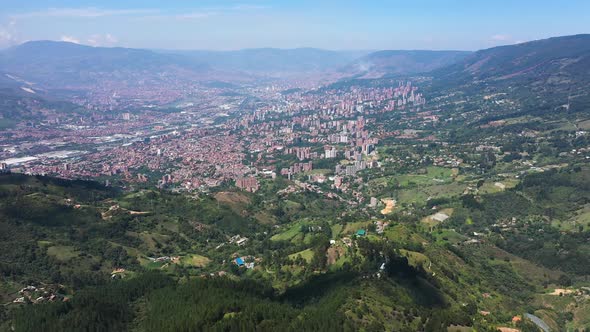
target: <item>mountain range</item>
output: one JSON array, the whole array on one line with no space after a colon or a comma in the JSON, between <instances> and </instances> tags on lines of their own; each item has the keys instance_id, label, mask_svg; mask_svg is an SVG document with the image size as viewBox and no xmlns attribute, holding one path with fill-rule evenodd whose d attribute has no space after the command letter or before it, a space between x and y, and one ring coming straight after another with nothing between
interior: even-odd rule
<instances>
[{"instance_id":1,"label":"mountain range","mask_svg":"<svg viewBox=\"0 0 590 332\"><path fill-rule=\"evenodd\" d=\"M475 52L455 51L332 51L308 48L286 50L269 48L234 51L172 51L93 47L64 42L42 41L28 42L0 52L0 87L4 95L15 95L15 101L23 94L34 94L37 98L50 95L57 90L90 91L100 85L123 88L141 85L155 87L170 84L200 82L237 82L267 77L310 74L329 75L343 80L358 79L369 81L374 78L420 75L432 77L432 84L426 87L433 93L446 93L450 90L490 93L512 91L516 95L536 100L532 105L552 102L546 109L552 109L573 100L572 109L579 109L590 102L584 91L590 80L590 34L551 38L513 45L500 46Z\"/></svg>"},{"instance_id":2,"label":"mountain range","mask_svg":"<svg viewBox=\"0 0 590 332\"><path fill-rule=\"evenodd\" d=\"M350 63L356 59L369 53L368 51L336 51L311 48L282 49L270 48L260 48L258 49L248 49L233 51L207 51L203 50L191 51L176 51L173 53L185 56L193 61L197 63L204 63L219 70L230 71L246 72L265 75L266 74L274 75L300 73L321 72L337 69Z\"/></svg>"},{"instance_id":3,"label":"mountain range","mask_svg":"<svg viewBox=\"0 0 590 332\"><path fill-rule=\"evenodd\" d=\"M475 52L459 51L396 50L366 51L334 51L310 48L286 49L263 48L232 51L172 51L119 48L92 47L65 42L35 41L25 43L0 52L0 70L21 77L26 80L51 86L82 85L86 83L114 79L123 79L143 75L145 80L154 79L159 82L162 76L172 76L182 79L205 80L221 76L232 78L275 76L312 73L337 72L342 78L377 78L395 75L412 75L430 72L441 80L465 83L472 81L494 81L517 78L541 76L555 80L562 76L587 76L590 50L590 35L575 35L491 48ZM553 77L548 73L560 73Z\"/></svg>"},{"instance_id":4,"label":"mountain range","mask_svg":"<svg viewBox=\"0 0 590 332\"><path fill-rule=\"evenodd\" d=\"M138 49L93 47L64 42L42 41L33 41L11 48L0 53L0 69L38 83L53 87L62 87L70 85L85 85L107 80L128 79L135 76L144 75L136 79L152 79L161 76L183 76L188 73L204 73L208 70L207 66L190 61L184 57L171 54L159 54L151 51Z\"/></svg>"},{"instance_id":5,"label":"mountain range","mask_svg":"<svg viewBox=\"0 0 590 332\"><path fill-rule=\"evenodd\" d=\"M334 51L310 48L284 49L263 48L232 51L172 51L117 48L92 47L65 42L43 41L31 41L0 52L0 70L36 83L55 88L78 85L82 86L115 80L146 81L162 82L166 77L179 79L203 81L223 77L227 80L239 80L260 77L279 77L317 73L337 73L339 77L360 76L372 77L390 74L413 74L426 72L458 61L470 53L453 51Z\"/></svg>"}]
</instances>

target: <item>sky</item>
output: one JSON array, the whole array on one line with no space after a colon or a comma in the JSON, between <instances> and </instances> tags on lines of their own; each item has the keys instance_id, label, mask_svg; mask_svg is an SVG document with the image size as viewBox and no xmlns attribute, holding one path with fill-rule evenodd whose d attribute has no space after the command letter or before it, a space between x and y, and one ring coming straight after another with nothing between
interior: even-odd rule
<instances>
[{"instance_id":1,"label":"sky","mask_svg":"<svg viewBox=\"0 0 590 332\"><path fill-rule=\"evenodd\" d=\"M590 0L373 0L356 1L348 0L216 0L117 0L0 0L0 49L32 40L59 40L95 46L165 49L192 49L229 50L266 47L283 48L310 47L339 50L421 49L440 50L444 49L474 50L555 36L590 33Z\"/></svg>"}]
</instances>

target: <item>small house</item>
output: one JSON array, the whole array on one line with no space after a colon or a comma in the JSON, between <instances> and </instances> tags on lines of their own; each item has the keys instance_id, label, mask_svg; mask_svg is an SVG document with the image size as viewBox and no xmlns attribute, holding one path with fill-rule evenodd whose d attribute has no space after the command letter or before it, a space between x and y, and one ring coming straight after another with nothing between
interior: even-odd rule
<instances>
[{"instance_id":1,"label":"small house","mask_svg":"<svg viewBox=\"0 0 590 332\"><path fill-rule=\"evenodd\" d=\"M239 257L235 259L235 263L240 267L245 265L245 264L244 260L240 257Z\"/></svg>"}]
</instances>

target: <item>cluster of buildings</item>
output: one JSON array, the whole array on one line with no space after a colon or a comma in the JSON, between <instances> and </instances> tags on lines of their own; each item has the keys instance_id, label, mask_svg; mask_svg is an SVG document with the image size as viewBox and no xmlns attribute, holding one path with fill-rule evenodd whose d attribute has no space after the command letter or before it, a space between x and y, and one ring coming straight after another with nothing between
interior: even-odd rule
<instances>
[{"instance_id":1,"label":"cluster of buildings","mask_svg":"<svg viewBox=\"0 0 590 332\"><path fill-rule=\"evenodd\" d=\"M313 163L314 162L311 161L304 163L296 163L291 166L290 167L281 169L280 174L284 176L287 176L290 180L293 175L298 174L304 172L308 172L312 170L313 170Z\"/></svg>"},{"instance_id":2,"label":"cluster of buildings","mask_svg":"<svg viewBox=\"0 0 590 332\"><path fill-rule=\"evenodd\" d=\"M69 301L69 298L58 292L59 288L51 287L38 287L30 285L25 287L18 292L19 296L14 299L13 303L19 304L28 303L38 304L48 302L53 302L60 301L65 302Z\"/></svg>"},{"instance_id":3,"label":"cluster of buildings","mask_svg":"<svg viewBox=\"0 0 590 332\"><path fill-rule=\"evenodd\" d=\"M387 112L410 112L410 117L419 117L425 121L434 121L437 116L421 110L426 100L410 82L392 82L391 87L352 87L283 94L277 90L252 88L250 92L264 101L252 110L237 107L244 99L228 99L213 89L203 89L199 104L188 102L177 105L181 111L157 115L149 112L119 112L116 117L94 113L92 120L80 120L78 124L60 123L66 134L60 138L65 145L74 144L88 147L83 153L63 159L48 158L26 161L17 167L22 172L53 175L66 178L106 178L131 183L151 184L157 187L191 191L204 191L225 183L234 183L239 189L251 192L259 191L261 178L274 178L275 172L294 181L294 176L314 170L316 162L329 165L334 175L329 177L322 173L308 174L307 180L298 176L297 179L320 185L333 180L332 188L345 192L361 170L381 167L376 148L379 143L381 124L377 122L378 115ZM93 96L114 107L121 106L111 100L127 100L129 91L108 95L107 90L99 93L98 88ZM46 128L47 132L33 131L34 135L41 135L48 146L57 146L57 133ZM296 162L289 161L287 166L276 169L277 162L284 166L287 156L295 156ZM160 91L151 91L151 96L157 97ZM31 143L31 149L41 149L36 145ZM163 96L158 102L168 102ZM24 149L26 145L22 144L17 148ZM314 184L310 190L318 190ZM10 165L0 165L4 169Z\"/></svg>"}]
</instances>

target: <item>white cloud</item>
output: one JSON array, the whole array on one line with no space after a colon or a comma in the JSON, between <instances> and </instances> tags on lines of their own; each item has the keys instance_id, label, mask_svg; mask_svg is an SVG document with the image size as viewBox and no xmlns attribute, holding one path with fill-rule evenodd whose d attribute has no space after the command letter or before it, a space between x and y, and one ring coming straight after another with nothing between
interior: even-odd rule
<instances>
[{"instance_id":1,"label":"white cloud","mask_svg":"<svg viewBox=\"0 0 590 332\"><path fill-rule=\"evenodd\" d=\"M51 17L62 17L85 18L92 18L110 16L139 15L158 13L158 10L154 9L102 9L94 7L89 7L87 8L50 8L46 10L21 13L15 14L10 17L15 18L21 18L19 19L28 18Z\"/></svg>"},{"instance_id":2,"label":"white cloud","mask_svg":"<svg viewBox=\"0 0 590 332\"><path fill-rule=\"evenodd\" d=\"M507 41L511 40L511 36L507 35L500 34L496 34L496 35L491 36L491 40L494 41Z\"/></svg>"},{"instance_id":3,"label":"white cloud","mask_svg":"<svg viewBox=\"0 0 590 332\"><path fill-rule=\"evenodd\" d=\"M96 47L106 47L113 46L118 43L119 39L109 33L104 34L93 34L85 38L80 38L68 35L63 35L60 37L60 41L68 42L78 44L84 44Z\"/></svg>"},{"instance_id":4,"label":"white cloud","mask_svg":"<svg viewBox=\"0 0 590 332\"><path fill-rule=\"evenodd\" d=\"M184 14L176 15L163 15L158 18L173 18L179 20L195 20L208 18L219 14L216 12L209 11L207 12L193 12Z\"/></svg>"},{"instance_id":5,"label":"white cloud","mask_svg":"<svg viewBox=\"0 0 590 332\"><path fill-rule=\"evenodd\" d=\"M118 43L118 38L108 33L106 34L96 34L92 35L87 39L87 43L92 46L112 46Z\"/></svg>"},{"instance_id":6,"label":"white cloud","mask_svg":"<svg viewBox=\"0 0 590 332\"><path fill-rule=\"evenodd\" d=\"M193 11L195 12L190 12L182 14L171 14L151 15L143 16L135 18L138 20L145 21L143 20L150 21L158 21L175 20L179 21L190 20L201 20L209 18L215 16L221 15L221 13L216 11Z\"/></svg>"},{"instance_id":7,"label":"white cloud","mask_svg":"<svg viewBox=\"0 0 590 332\"><path fill-rule=\"evenodd\" d=\"M487 42L491 45L506 45L519 44L523 42L523 41L514 37L510 35L498 34L491 36Z\"/></svg>"},{"instance_id":8,"label":"white cloud","mask_svg":"<svg viewBox=\"0 0 590 332\"><path fill-rule=\"evenodd\" d=\"M238 10L236 11L245 10L261 10L270 8L271 7L260 5L256 5L243 4L239 5L236 5L230 8L233 10Z\"/></svg>"},{"instance_id":9,"label":"white cloud","mask_svg":"<svg viewBox=\"0 0 590 332\"><path fill-rule=\"evenodd\" d=\"M13 37L11 33L6 29L2 28L0 28L0 43L4 43L3 44L7 43L13 39Z\"/></svg>"},{"instance_id":10,"label":"white cloud","mask_svg":"<svg viewBox=\"0 0 590 332\"><path fill-rule=\"evenodd\" d=\"M229 12L248 11L261 10L269 8L265 6L243 4L230 7L208 8L201 8L193 12L190 11L186 14L165 13L158 9L149 8L143 9L106 9L94 7L78 8L50 8L42 10L12 14L10 17L14 19L21 19L47 17L76 18L95 18L111 16L138 16L148 18L164 18L187 19L196 19L203 18L215 15L220 12Z\"/></svg>"},{"instance_id":11,"label":"white cloud","mask_svg":"<svg viewBox=\"0 0 590 332\"><path fill-rule=\"evenodd\" d=\"M80 40L76 38L71 36L63 35L62 37L61 35L60 41L73 43L78 44L80 44Z\"/></svg>"},{"instance_id":12,"label":"white cloud","mask_svg":"<svg viewBox=\"0 0 590 332\"><path fill-rule=\"evenodd\" d=\"M6 26L0 25L0 48L2 47L6 47L18 44L18 39L16 35L15 26L15 22L11 22Z\"/></svg>"}]
</instances>

